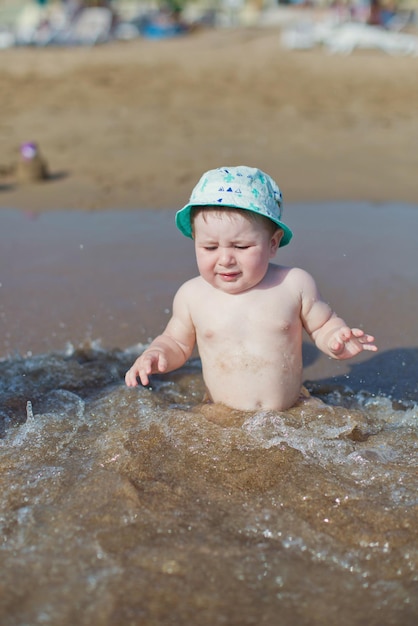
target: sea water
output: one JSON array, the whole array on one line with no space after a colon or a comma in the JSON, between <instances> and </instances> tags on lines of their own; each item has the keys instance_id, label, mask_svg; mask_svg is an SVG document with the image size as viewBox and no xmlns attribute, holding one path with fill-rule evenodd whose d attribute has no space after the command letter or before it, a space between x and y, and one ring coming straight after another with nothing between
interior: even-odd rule
<instances>
[{"instance_id":1,"label":"sea water","mask_svg":"<svg viewBox=\"0 0 418 626\"><path fill-rule=\"evenodd\" d=\"M246 413L202 404L203 388L198 355L177 372L153 378L151 386L126 389L122 377L134 359L167 321L175 288L195 271L192 243L175 235L171 212L31 215L0 210L0 314L3 328L0 367L0 623L4 626L69 626L198 624L203 625L415 625L418 617L418 503L417 490L418 356L416 324L418 274L415 235L418 224L418 207L340 204L331 206L295 205L285 213L296 234L293 249L280 251L280 262L300 264L315 275L326 298L351 322L376 335L380 351L341 364L321 356L305 341L305 383L316 400L284 412L265 411Z\"/></svg>"}]
</instances>

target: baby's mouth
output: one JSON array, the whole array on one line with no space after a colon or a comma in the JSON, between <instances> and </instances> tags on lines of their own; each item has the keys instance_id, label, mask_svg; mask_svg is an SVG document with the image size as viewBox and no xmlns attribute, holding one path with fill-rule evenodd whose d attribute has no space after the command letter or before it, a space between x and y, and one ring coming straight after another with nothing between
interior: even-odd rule
<instances>
[{"instance_id":1,"label":"baby's mouth","mask_svg":"<svg viewBox=\"0 0 418 626\"><path fill-rule=\"evenodd\" d=\"M223 280L227 282L235 280L240 274L241 273L237 271L235 272L229 272L227 273L223 272L219 272L218 274L222 279Z\"/></svg>"}]
</instances>

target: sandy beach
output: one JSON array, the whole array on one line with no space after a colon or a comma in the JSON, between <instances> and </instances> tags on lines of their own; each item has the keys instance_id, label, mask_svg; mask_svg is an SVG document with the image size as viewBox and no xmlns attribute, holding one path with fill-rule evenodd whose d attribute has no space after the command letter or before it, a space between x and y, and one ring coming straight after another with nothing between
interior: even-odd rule
<instances>
[{"instance_id":1,"label":"sandy beach","mask_svg":"<svg viewBox=\"0 0 418 626\"><path fill-rule=\"evenodd\" d=\"M358 51L347 57L329 55L320 48L306 52L285 50L281 45L279 27L202 30L176 39L157 41L138 39L128 42L114 42L92 48L12 48L0 51L1 132L0 155L0 207L39 211L65 209L99 210L103 209L176 208L183 204L203 170L222 165L243 164L259 166L277 179L288 202L340 200L417 203L418 193L416 188L418 123L416 112L418 102L417 57L391 57L382 52ZM37 184L22 184L16 174L19 146L24 141L36 141L49 166L50 180Z\"/></svg>"}]
</instances>

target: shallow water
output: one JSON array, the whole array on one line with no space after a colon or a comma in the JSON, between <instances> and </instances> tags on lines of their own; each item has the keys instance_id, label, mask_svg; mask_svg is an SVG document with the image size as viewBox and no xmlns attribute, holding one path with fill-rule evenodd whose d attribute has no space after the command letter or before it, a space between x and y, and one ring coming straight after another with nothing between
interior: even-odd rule
<instances>
[{"instance_id":1,"label":"shallow water","mask_svg":"<svg viewBox=\"0 0 418 626\"><path fill-rule=\"evenodd\" d=\"M0 379L0 485L1 566L0 623L5 626L49 624L56 626L126 624L272 625L276 624L415 625L418 617L418 517L417 482L418 354L416 328L418 289L416 234L418 207L339 205L323 207L298 205L287 210L286 217L296 233L293 248L281 251L280 261L303 265L316 276L323 292L343 316L377 335L381 352L343 365L319 356L308 343L305 347L306 382L317 401L282 413L243 413L200 404L203 392L198 359L176 373L154 378L152 388L126 389L122 375L147 340L165 324L173 292L182 281L195 273L191 243L173 234L172 212L43 215L35 219L16 212L0 211L0 312L4 327Z\"/></svg>"}]
</instances>

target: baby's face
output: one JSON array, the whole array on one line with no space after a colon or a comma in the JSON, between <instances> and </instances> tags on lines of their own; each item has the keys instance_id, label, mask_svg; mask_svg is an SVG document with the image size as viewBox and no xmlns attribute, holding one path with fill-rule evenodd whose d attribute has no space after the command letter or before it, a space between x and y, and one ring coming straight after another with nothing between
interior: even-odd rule
<instances>
[{"instance_id":1,"label":"baby's face","mask_svg":"<svg viewBox=\"0 0 418 626\"><path fill-rule=\"evenodd\" d=\"M238 294L255 287L265 276L268 268L270 259L274 256L281 238L281 230L273 234L261 223L247 219L238 212L230 211L224 213L217 211L208 211L204 213L198 213L194 220L194 235L197 263L200 274L206 281L214 287L229 294Z\"/></svg>"}]
</instances>

